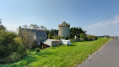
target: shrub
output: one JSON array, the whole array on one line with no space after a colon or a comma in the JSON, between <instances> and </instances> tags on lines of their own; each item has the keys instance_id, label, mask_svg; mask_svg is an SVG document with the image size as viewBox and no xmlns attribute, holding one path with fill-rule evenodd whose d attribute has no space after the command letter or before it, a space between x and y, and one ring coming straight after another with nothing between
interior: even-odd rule
<instances>
[{"instance_id":1,"label":"shrub","mask_svg":"<svg viewBox=\"0 0 119 67\"><path fill-rule=\"evenodd\" d=\"M6 63L10 63L18 60L22 57L21 56L19 53L15 52L12 53L8 56L0 59L0 64Z\"/></svg>"},{"instance_id":2,"label":"shrub","mask_svg":"<svg viewBox=\"0 0 119 67\"><path fill-rule=\"evenodd\" d=\"M3 25L2 26L0 22L0 30L6 30L6 29Z\"/></svg>"},{"instance_id":3,"label":"shrub","mask_svg":"<svg viewBox=\"0 0 119 67\"><path fill-rule=\"evenodd\" d=\"M51 39L52 38L51 34L48 34L48 39Z\"/></svg>"},{"instance_id":4,"label":"shrub","mask_svg":"<svg viewBox=\"0 0 119 67\"><path fill-rule=\"evenodd\" d=\"M9 32L5 31L1 30L3 31L0 31L0 64L4 63L8 63L16 61L25 56L29 53L26 52L26 49L25 49L23 44L21 38L17 36L18 35L12 32Z\"/></svg>"},{"instance_id":5,"label":"shrub","mask_svg":"<svg viewBox=\"0 0 119 67\"><path fill-rule=\"evenodd\" d=\"M80 35L80 41L85 41L86 39L86 35L82 33Z\"/></svg>"},{"instance_id":6,"label":"shrub","mask_svg":"<svg viewBox=\"0 0 119 67\"><path fill-rule=\"evenodd\" d=\"M26 49L24 54L23 57L26 55L30 55L31 54L30 49Z\"/></svg>"},{"instance_id":7,"label":"shrub","mask_svg":"<svg viewBox=\"0 0 119 67\"><path fill-rule=\"evenodd\" d=\"M81 43L83 41L85 41L85 38L80 38Z\"/></svg>"},{"instance_id":8,"label":"shrub","mask_svg":"<svg viewBox=\"0 0 119 67\"><path fill-rule=\"evenodd\" d=\"M72 42L76 42L80 41L80 38L78 37L77 36L75 40L75 38L69 40Z\"/></svg>"},{"instance_id":9,"label":"shrub","mask_svg":"<svg viewBox=\"0 0 119 67\"><path fill-rule=\"evenodd\" d=\"M14 46L10 45L15 43L14 40L14 39L17 35L16 34L12 32L8 32L3 30L0 30L0 58L4 57L9 55L11 51L10 50L11 47L15 47Z\"/></svg>"},{"instance_id":10,"label":"shrub","mask_svg":"<svg viewBox=\"0 0 119 67\"><path fill-rule=\"evenodd\" d=\"M68 40L69 38L70 37L65 37L55 36L51 36L52 39L57 39L58 40L63 39Z\"/></svg>"},{"instance_id":11,"label":"shrub","mask_svg":"<svg viewBox=\"0 0 119 67\"><path fill-rule=\"evenodd\" d=\"M15 45L16 44L18 45L22 48L24 48L24 43L23 45L22 38L21 37L18 37L14 38Z\"/></svg>"},{"instance_id":12,"label":"shrub","mask_svg":"<svg viewBox=\"0 0 119 67\"><path fill-rule=\"evenodd\" d=\"M76 42L76 39L70 39L71 42Z\"/></svg>"},{"instance_id":13,"label":"shrub","mask_svg":"<svg viewBox=\"0 0 119 67\"><path fill-rule=\"evenodd\" d=\"M85 34L81 33L80 36L80 38L85 38L87 36Z\"/></svg>"},{"instance_id":14,"label":"shrub","mask_svg":"<svg viewBox=\"0 0 119 67\"><path fill-rule=\"evenodd\" d=\"M68 37L60 37L60 39L63 39L68 40L70 38Z\"/></svg>"},{"instance_id":15,"label":"shrub","mask_svg":"<svg viewBox=\"0 0 119 67\"><path fill-rule=\"evenodd\" d=\"M22 40L24 47L24 48L28 49L33 47L33 41L34 41L33 37L35 34L28 31L24 29L19 31L21 32L19 34L22 39Z\"/></svg>"},{"instance_id":16,"label":"shrub","mask_svg":"<svg viewBox=\"0 0 119 67\"><path fill-rule=\"evenodd\" d=\"M24 48L23 42L21 38L20 37L19 38L17 34L13 32L9 32L4 29L0 29L0 64L4 63L8 63L16 61L25 56L28 54L29 54L27 50L27 49Z\"/></svg>"},{"instance_id":17,"label":"shrub","mask_svg":"<svg viewBox=\"0 0 119 67\"><path fill-rule=\"evenodd\" d=\"M99 38L97 36L91 35L87 35L87 39L88 41L97 40Z\"/></svg>"},{"instance_id":18,"label":"shrub","mask_svg":"<svg viewBox=\"0 0 119 67\"><path fill-rule=\"evenodd\" d=\"M53 36L53 40L54 39L60 40L60 37L58 36Z\"/></svg>"},{"instance_id":19,"label":"shrub","mask_svg":"<svg viewBox=\"0 0 119 67\"><path fill-rule=\"evenodd\" d=\"M36 53L40 52L40 48L37 48L35 49Z\"/></svg>"}]
</instances>

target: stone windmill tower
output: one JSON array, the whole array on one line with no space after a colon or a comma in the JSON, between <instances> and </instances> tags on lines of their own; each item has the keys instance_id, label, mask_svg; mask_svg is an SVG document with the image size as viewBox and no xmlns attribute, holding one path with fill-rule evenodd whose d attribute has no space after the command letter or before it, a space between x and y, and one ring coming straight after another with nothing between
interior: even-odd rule
<instances>
[{"instance_id":1,"label":"stone windmill tower","mask_svg":"<svg viewBox=\"0 0 119 67\"><path fill-rule=\"evenodd\" d=\"M69 37L70 35L70 24L67 24L64 20L63 23L58 26L59 28L58 32L58 36L65 37Z\"/></svg>"}]
</instances>

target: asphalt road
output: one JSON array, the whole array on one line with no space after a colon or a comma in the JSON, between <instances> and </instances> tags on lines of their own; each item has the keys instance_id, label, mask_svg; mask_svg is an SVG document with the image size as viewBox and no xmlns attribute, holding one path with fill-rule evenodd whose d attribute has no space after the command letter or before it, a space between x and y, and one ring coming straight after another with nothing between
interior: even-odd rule
<instances>
[{"instance_id":1,"label":"asphalt road","mask_svg":"<svg viewBox=\"0 0 119 67\"><path fill-rule=\"evenodd\" d=\"M90 57L84 62L76 67L119 67L119 39L115 40L117 39L113 40L112 40L102 48Z\"/></svg>"}]
</instances>

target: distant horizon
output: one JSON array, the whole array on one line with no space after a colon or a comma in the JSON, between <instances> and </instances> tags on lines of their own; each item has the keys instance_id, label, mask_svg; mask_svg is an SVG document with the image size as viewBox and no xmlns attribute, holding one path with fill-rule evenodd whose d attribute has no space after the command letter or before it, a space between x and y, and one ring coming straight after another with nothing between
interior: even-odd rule
<instances>
[{"instance_id":1,"label":"distant horizon","mask_svg":"<svg viewBox=\"0 0 119 67\"><path fill-rule=\"evenodd\" d=\"M9 30L5 27L7 31L9 31L13 32L18 33L17 29L19 29L19 25L16 29L17 30ZM98 36L106 36L104 35L113 36L119 36L119 35L111 35L105 34L103 35L95 35ZM48 29L46 26L47 30L56 29L58 30L58 28L52 28ZM87 32L86 30L82 29L85 31L86 31L86 34L89 35L94 35L92 34L87 34ZM27 28L30 29L32 28ZM69 24L70 24L70 23L69 22ZM29 26L29 25L28 24L28 26ZM21 27L22 27L22 26L21 25ZM70 26L70 28L71 28L71 27Z\"/></svg>"},{"instance_id":2,"label":"distant horizon","mask_svg":"<svg viewBox=\"0 0 119 67\"><path fill-rule=\"evenodd\" d=\"M2 0L0 6L1 11L0 12L0 19L2 19L2 24L5 25L8 30L16 31L16 27L17 28L20 26L25 25L36 24L40 26L44 26L48 29L58 29L58 25L65 21L70 24L71 27L80 27L84 30L87 31L87 34L102 36L105 35L115 36L119 36L119 32L118 28L119 24L119 3L118 5L119 0L108 0L110 1L104 0L68 0Z\"/></svg>"}]
</instances>

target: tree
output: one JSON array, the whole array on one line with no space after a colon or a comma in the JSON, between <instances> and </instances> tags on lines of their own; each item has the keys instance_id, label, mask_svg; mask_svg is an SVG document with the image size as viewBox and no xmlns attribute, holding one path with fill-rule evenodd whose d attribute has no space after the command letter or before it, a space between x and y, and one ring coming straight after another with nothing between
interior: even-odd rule
<instances>
[{"instance_id":1,"label":"tree","mask_svg":"<svg viewBox=\"0 0 119 67\"><path fill-rule=\"evenodd\" d=\"M42 30L46 31L48 29L44 26L40 26L39 29Z\"/></svg>"},{"instance_id":2,"label":"tree","mask_svg":"<svg viewBox=\"0 0 119 67\"><path fill-rule=\"evenodd\" d=\"M80 35L80 41L85 41L86 39L86 35L82 33Z\"/></svg>"},{"instance_id":3,"label":"tree","mask_svg":"<svg viewBox=\"0 0 119 67\"><path fill-rule=\"evenodd\" d=\"M93 35L87 35L87 40L92 41L93 40L97 40L99 38L97 36Z\"/></svg>"},{"instance_id":4,"label":"tree","mask_svg":"<svg viewBox=\"0 0 119 67\"><path fill-rule=\"evenodd\" d=\"M30 26L26 25L21 26L24 28L34 29L41 30L47 31L46 30L48 29L44 26L40 26L36 24L31 24Z\"/></svg>"},{"instance_id":5,"label":"tree","mask_svg":"<svg viewBox=\"0 0 119 67\"><path fill-rule=\"evenodd\" d=\"M52 30L47 30L46 34L47 32L47 34L51 34L51 36L58 36L58 30L56 29L50 29Z\"/></svg>"},{"instance_id":6,"label":"tree","mask_svg":"<svg viewBox=\"0 0 119 67\"><path fill-rule=\"evenodd\" d=\"M85 34L81 33L80 36L80 38L85 38L87 36Z\"/></svg>"},{"instance_id":7,"label":"tree","mask_svg":"<svg viewBox=\"0 0 119 67\"><path fill-rule=\"evenodd\" d=\"M32 29L39 29L40 28L39 25L35 24L31 24L29 27Z\"/></svg>"},{"instance_id":8,"label":"tree","mask_svg":"<svg viewBox=\"0 0 119 67\"><path fill-rule=\"evenodd\" d=\"M2 22L1 23L1 18L0 21L0 26Z\"/></svg>"},{"instance_id":9,"label":"tree","mask_svg":"<svg viewBox=\"0 0 119 67\"><path fill-rule=\"evenodd\" d=\"M33 43L34 39L33 38L34 34L25 30L26 29L21 29L23 30L19 30L19 34L22 39L22 41L24 45L25 48L32 48L33 47Z\"/></svg>"},{"instance_id":10,"label":"tree","mask_svg":"<svg viewBox=\"0 0 119 67\"><path fill-rule=\"evenodd\" d=\"M14 38L17 37L17 34L16 34L12 32L8 32L4 30L0 30L0 58L3 57L5 57L9 55L10 53L10 47L14 47L15 45Z\"/></svg>"},{"instance_id":11,"label":"tree","mask_svg":"<svg viewBox=\"0 0 119 67\"><path fill-rule=\"evenodd\" d=\"M5 30L5 27L2 25L0 25L0 30Z\"/></svg>"},{"instance_id":12,"label":"tree","mask_svg":"<svg viewBox=\"0 0 119 67\"><path fill-rule=\"evenodd\" d=\"M6 30L4 26L3 26L0 18L0 30Z\"/></svg>"},{"instance_id":13,"label":"tree","mask_svg":"<svg viewBox=\"0 0 119 67\"><path fill-rule=\"evenodd\" d=\"M80 37L80 35L81 33L86 34L86 31L82 30L82 28L78 27L73 27L71 28L70 29L70 37L73 38L75 36Z\"/></svg>"},{"instance_id":14,"label":"tree","mask_svg":"<svg viewBox=\"0 0 119 67\"><path fill-rule=\"evenodd\" d=\"M23 25L23 28L28 28L28 25L24 24L26 25Z\"/></svg>"}]
</instances>

